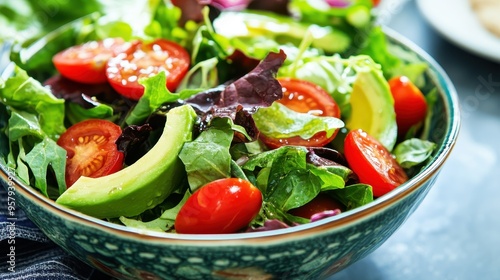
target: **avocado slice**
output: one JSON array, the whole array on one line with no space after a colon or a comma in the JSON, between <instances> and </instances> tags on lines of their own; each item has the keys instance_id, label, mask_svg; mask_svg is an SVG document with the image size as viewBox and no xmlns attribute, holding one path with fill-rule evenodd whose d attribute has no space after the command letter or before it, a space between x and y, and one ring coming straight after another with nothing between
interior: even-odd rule
<instances>
[{"instance_id":1,"label":"avocado slice","mask_svg":"<svg viewBox=\"0 0 500 280\"><path fill-rule=\"evenodd\" d=\"M375 138L391 152L397 140L397 127L394 106L394 101L388 84L380 71L370 70L364 70L357 73L356 79L354 83L350 99L351 107L350 115L346 122L346 127L350 130L362 128L367 133Z\"/></svg>"},{"instance_id":2,"label":"avocado slice","mask_svg":"<svg viewBox=\"0 0 500 280\"><path fill-rule=\"evenodd\" d=\"M192 129L197 115L189 104L171 109L167 114L167 120L163 131L157 143L141 158L131 165L113 174L97 178L81 177L57 199L56 203L97 218L113 218L122 216L129 217L134 216L154 207L163 201L180 183L183 178L184 167L178 156L184 143L192 140Z\"/></svg>"},{"instance_id":3,"label":"avocado slice","mask_svg":"<svg viewBox=\"0 0 500 280\"><path fill-rule=\"evenodd\" d=\"M267 46L265 41L261 41L265 38L271 39L279 44L293 43L297 47L306 36L307 32L311 32L313 37L312 46L326 51L330 53L340 53L346 51L351 44L351 38L341 30L335 29L330 26L322 26L298 22L288 17L278 15L270 12L258 11L244 11L240 12L224 11L214 20L213 26L217 33L229 38L236 38L244 42L248 41L245 48L255 48L260 45L263 47ZM254 40L261 40L260 44Z\"/></svg>"}]
</instances>

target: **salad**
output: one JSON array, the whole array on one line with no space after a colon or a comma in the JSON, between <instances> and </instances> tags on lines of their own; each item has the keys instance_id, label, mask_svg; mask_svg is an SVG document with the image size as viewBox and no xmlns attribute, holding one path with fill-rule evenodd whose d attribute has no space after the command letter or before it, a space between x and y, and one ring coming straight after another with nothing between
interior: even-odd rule
<instances>
[{"instance_id":1,"label":"salad","mask_svg":"<svg viewBox=\"0 0 500 280\"><path fill-rule=\"evenodd\" d=\"M432 105L437 95L435 89L429 89L423 75L427 66L404 50L391 45L381 28L375 24L377 1L366 0L338 1L303 0L275 1L152 1L150 22L139 28L135 25L97 15L91 15L53 32L45 46L27 60L14 50L12 74L0 82L0 161L21 180L61 205L98 218L130 227L166 232L215 234L278 229L311 222L362 206L395 189L420 171L431 158L436 145L426 140Z\"/></svg>"}]
</instances>

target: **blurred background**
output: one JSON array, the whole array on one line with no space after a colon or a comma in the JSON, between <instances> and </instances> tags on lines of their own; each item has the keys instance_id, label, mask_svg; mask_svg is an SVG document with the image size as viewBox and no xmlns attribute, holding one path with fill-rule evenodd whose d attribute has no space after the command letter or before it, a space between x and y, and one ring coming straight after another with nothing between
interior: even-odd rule
<instances>
[{"instance_id":1,"label":"blurred background","mask_svg":"<svg viewBox=\"0 0 500 280\"><path fill-rule=\"evenodd\" d=\"M419 208L391 238L372 254L331 278L339 280L356 279L500 279L500 267L498 263L498 254L500 247L500 197L500 185L497 180L500 169L499 159L500 149L498 142L500 136L500 39L484 30L471 10L468 0L436 1L414 0L409 1L382 0L381 23L403 35L421 48L437 61L449 76L455 86L460 100L462 125L458 141L435 184Z\"/></svg>"},{"instance_id":2,"label":"blurred background","mask_svg":"<svg viewBox=\"0 0 500 280\"><path fill-rule=\"evenodd\" d=\"M385 243L372 254L330 278L338 280L359 279L373 280L412 279L500 279L500 266L498 262L498 253L500 249L500 186L498 182L500 149L498 142L500 136L500 38L488 33L481 26L471 10L468 0L444 0L438 1L414 0L382 0L379 9L379 23L398 32L433 57L449 76L457 91L460 101L462 116L462 126L458 142L435 185L421 205L399 230ZM103 1L93 0L79 1L75 9L76 1L62 0L20 0L14 1L0 0L0 44L10 40L29 41L73 19L97 10L122 14L132 19L139 13L144 12L146 1ZM0 67L6 59L0 56Z\"/></svg>"}]
</instances>

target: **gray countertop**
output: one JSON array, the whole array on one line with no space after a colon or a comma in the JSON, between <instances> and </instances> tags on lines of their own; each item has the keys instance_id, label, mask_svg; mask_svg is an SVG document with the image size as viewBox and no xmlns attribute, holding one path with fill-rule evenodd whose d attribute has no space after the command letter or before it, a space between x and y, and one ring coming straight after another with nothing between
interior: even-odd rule
<instances>
[{"instance_id":1,"label":"gray countertop","mask_svg":"<svg viewBox=\"0 0 500 280\"><path fill-rule=\"evenodd\" d=\"M414 213L392 237L373 253L329 279L333 280L361 279L365 280L418 279L500 279L500 185L498 181L500 149L500 64L480 58L457 47L445 39L428 24L417 8L415 1L406 1L390 18L385 24L411 40L432 56L445 70L454 84L459 96L462 114L462 124L458 141L433 187L418 209ZM445 17L447 11L442 11Z\"/></svg>"}]
</instances>

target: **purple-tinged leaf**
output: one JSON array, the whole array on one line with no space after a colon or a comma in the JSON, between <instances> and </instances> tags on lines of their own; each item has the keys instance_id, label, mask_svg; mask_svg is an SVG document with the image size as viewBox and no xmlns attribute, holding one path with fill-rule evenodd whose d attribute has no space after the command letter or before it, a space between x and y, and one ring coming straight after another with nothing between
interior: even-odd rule
<instances>
[{"instance_id":1,"label":"purple-tinged leaf","mask_svg":"<svg viewBox=\"0 0 500 280\"><path fill-rule=\"evenodd\" d=\"M311 217L310 221L313 222L326 218L330 217L335 216L341 213L341 211L340 209L336 209L334 210L328 210L318 213L313 214Z\"/></svg>"},{"instance_id":2,"label":"purple-tinged leaf","mask_svg":"<svg viewBox=\"0 0 500 280\"><path fill-rule=\"evenodd\" d=\"M221 85L220 87L199 93L185 101L188 104L192 105L198 112L203 123L208 123L215 117L228 117L232 119L235 124L242 126L246 129L248 134L255 140L258 136L258 131L253 120L252 115L258 108L270 106L273 102L282 98L283 94L281 85L275 78L276 73L286 59L286 55L282 50L278 53L270 53L251 71L227 86ZM204 124L199 127L203 128Z\"/></svg>"}]
</instances>

